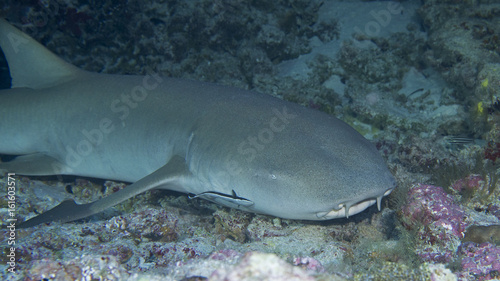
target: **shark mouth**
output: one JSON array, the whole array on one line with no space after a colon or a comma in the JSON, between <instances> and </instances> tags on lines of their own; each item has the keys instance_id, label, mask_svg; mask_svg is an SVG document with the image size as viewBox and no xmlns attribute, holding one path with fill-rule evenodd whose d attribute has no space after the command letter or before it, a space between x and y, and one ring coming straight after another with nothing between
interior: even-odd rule
<instances>
[{"instance_id":1,"label":"shark mouth","mask_svg":"<svg viewBox=\"0 0 500 281\"><path fill-rule=\"evenodd\" d=\"M339 204L337 209L334 209L330 211L316 213L316 217L327 220L332 219L345 217L348 218L353 215L357 214L376 203L379 211L381 210L381 202L383 197L389 195L393 190L392 188L388 190L382 195L377 197L364 199L364 200L356 202L351 201Z\"/></svg>"}]
</instances>

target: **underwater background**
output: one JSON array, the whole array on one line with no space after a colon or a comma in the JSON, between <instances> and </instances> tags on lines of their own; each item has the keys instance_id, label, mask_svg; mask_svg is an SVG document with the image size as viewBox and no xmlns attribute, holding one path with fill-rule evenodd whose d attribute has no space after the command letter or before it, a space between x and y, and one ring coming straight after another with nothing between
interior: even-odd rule
<instances>
[{"instance_id":1,"label":"underwater background","mask_svg":"<svg viewBox=\"0 0 500 281\"><path fill-rule=\"evenodd\" d=\"M383 203L381 213L374 206L353 217L322 222L295 221L242 212L167 191L146 192L84 222L46 225L16 231L16 274L8 272L7 189L1 188L2 247L0 280L11 280L491 280L500 279L500 123L500 1L488 0L356 1L320 0L211 0L127 0L4 0L0 5L1 15L68 62L88 71L119 74L145 74L148 68L167 76L214 82L262 92L334 115L348 123L375 144L398 182L398 187ZM124 183L76 177L17 177L17 214L20 221L41 213L70 196L81 203L91 202L125 187ZM0 59L0 87L9 88L9 75L5 59ZM7 187L6 177L0 180Z\"/></svg>"}]
</instances>

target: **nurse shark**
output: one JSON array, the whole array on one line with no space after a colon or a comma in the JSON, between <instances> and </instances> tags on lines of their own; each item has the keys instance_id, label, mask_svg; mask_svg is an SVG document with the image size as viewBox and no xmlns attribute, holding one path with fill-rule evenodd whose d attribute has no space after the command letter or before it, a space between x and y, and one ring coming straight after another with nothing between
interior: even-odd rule
<instances>
[{"instance_id":1,"label":"nurse shark","mask_svg":"<svg viewBox=\"0 0 500 281\"><path fill-rule=\"evenodd\" d=\"M78 204L69 198L52 209L22 223L19 227L30 227L43 223L55 221L63 223L80 219L100 212L136 195L151 189L167 189L190 194L232 208L289 219L308 220L324 220L346 217L356 214L376 203L381 208L381 200L395 188L395 181L378 151L373 145L346 123L330 115L267 95L237 88L189 80L163 77L151 71L146 76L101 74L84 71L62 60L33 39L0 18L0 45L6 57L12 79L12 88L0 91L0 154L17 156L12 160L0 163L0 172L32 176L51 175L73 175L130 182L129 186L104 198L88 204Z\"/></svg>"}]
</instances>

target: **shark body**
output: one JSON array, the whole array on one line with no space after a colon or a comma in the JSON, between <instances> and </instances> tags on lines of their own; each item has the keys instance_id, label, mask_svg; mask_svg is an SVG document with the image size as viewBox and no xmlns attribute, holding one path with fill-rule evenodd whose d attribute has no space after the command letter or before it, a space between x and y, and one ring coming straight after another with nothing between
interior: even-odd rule
<instances>
[{"instance_id":1,"label":"shark body","mask_svg":"<svg viewBox=\"0 0 500 281\"><path fill-rule=\"evenodd\" d=\"M144 76L114 75L93 73L81 70L63 61L40 44L0 18L0 45L7 59L12 79L12 88L0 91L0 154L17 155L16 159L0 164L0 171L28 175L48 175L67 174L132 182L128 187L96 202L80 205L71 200L64 201L54 208L23 223L22 228L52 221L67 222L90 216L147 190L161 188L184 192L233 208L291 219L321 220L345 217L356 214L377 202L379 210L381 199L395 188L395 181L375 147L347 124L332 116L266 95L241 89L194 81L162 77L154 73Z\"/></svg>"}]
</instances>

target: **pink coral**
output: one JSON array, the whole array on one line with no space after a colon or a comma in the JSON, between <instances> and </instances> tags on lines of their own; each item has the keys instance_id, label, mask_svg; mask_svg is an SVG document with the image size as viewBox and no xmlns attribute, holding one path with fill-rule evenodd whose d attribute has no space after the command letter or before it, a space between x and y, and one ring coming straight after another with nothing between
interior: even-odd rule
<instances>
[{"instance_id":1,"label":"pink coral","mask_svg":"<svg viewBox=\"0 0 500 281\"><path fill-rule=\"evenodd\" d=\"M459 205L455 203L453 197L445 192L441 187L420 184L414 186L410 189L408 203L403 209L404 214L413 221L417 221L425 225L436 224L447 230L452 234L460 238L463 238L465 229L469 224L465 221L465 212Z\"/></svg>"},{"instance_id":2,"label":"pink coral","mask_svg":"<svg viewBox=\"0 0 500 281\"><path fill-rule=\"evenodd\" d=\"M403 221L407 228L416 230L420 238L421 246L417 248L417 254L423 259L427 261L440 262L449 262L456 254L451 245L459 245L460 239L464 237L464 232L469 223L466 220L465 212L459 205L455 203L453 197L448 194L440 187L429 185L419 184L412 187L409 191L407 205L402 208Z\"/></svg>"},{"instance_id":3,"label":"pink coral","mask_svg":"<svg viewBox=\"0 0 500 281\"><path fill-rule=\"evenodd\" d=\"M500 271L500 247L489 243L483 243L479 245L472 243L466 243L460 248L459 252L463 257L461 263L462 269L463 271L458 275L465 280L469 280L469 278L473 278L476 280L491 280L497 278Z\"/></svg>"}]
</instances>

